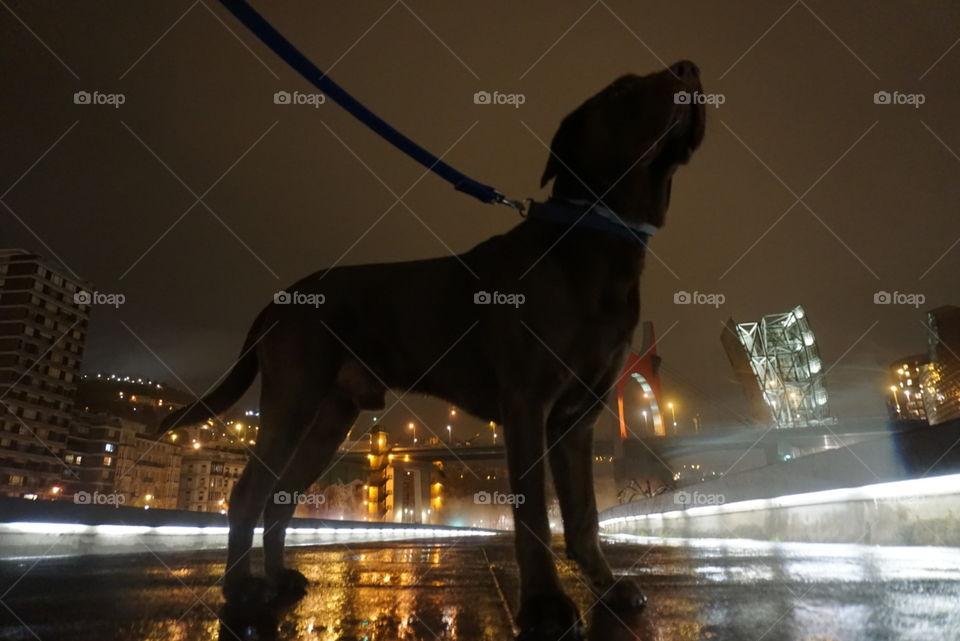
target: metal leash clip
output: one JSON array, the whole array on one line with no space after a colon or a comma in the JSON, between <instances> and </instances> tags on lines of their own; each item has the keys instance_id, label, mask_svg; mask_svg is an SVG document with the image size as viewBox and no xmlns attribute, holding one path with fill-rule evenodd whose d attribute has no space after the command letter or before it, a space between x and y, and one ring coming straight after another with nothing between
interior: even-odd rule
<instances>
[{"instance_id":1,"label":"metal leash clip","mask_svg":"<svg viewBox=\"0 0 960 641\"><path fill-rule=\"evenodd\" d=\"M502 204L518 210L519 214L525 218L529 203L531 199L517 200L513 200L509 199L501 193L497 192L495 202L498 204Z\"/></svg>"}]
</instances>

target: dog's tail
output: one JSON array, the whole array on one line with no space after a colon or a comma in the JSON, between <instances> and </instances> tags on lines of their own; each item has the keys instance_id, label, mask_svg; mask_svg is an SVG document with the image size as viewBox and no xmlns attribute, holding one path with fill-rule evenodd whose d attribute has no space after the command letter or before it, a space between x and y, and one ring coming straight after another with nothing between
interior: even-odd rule
<instances>
[{"instance_id":1,"label":"dog's tail","mask_svg":"<svg viewBox=\"0 0 960 641\"><path fill-rule=\"evenodd\" d=\"M254 322L247 336L237 361L217 387L200 399L193 403L177 410L166 416L157 429L158 433L163 433L176 427L191 425L205 421L225 411L235 404L254 381L259 370L259 366L255 346L261 337L259 331L264 313L260 314Z\"/></svg>"}]
</instances>

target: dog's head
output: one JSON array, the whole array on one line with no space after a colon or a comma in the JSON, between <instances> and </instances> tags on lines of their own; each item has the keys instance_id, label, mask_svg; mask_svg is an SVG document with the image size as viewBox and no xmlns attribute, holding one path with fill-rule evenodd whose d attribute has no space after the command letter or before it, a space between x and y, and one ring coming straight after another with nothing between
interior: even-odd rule
<instances>
[{"instance_id":1,"label":"dog's head","mask_svg":"<svg viewBox=\"0 0 960 641\"><path fill-rule=\"evenodd\" d=\"M698 68L690 61L681 61L662 71L643 76L627 75L621 77L592 97L564 119L551 144L551 154L541 180L541 187L554 178L553 196L558 198L600 200L619 215L632 221L662 226L669 201L673 174L677 167L688 162L704 135L705 107L696 97L702 93Z\"/></svg>"}]
</instances>

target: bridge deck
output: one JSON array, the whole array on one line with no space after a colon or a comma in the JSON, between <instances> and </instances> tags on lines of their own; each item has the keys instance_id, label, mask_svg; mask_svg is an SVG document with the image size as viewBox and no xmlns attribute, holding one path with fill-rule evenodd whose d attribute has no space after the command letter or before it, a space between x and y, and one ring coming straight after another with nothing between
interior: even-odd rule
<instances>
[{"instance_id":1,"label":"bridge deck","mask_svg":"<svg viewBox=\"0 0 960 641\"><path fill-rule=\"evenodd\" d=\"M349 543L294 549L290 560L312 580L308 597L273 621L262 619L217 619L222 603L217 583L223 571L222 551L114 556L28 559L0 563L0 639L20 640L187 639L199 641L216 639L421 640L503 641L512 637L505 606L496 587L495 575L512 608L518 582L508 536L433 543ZM598 640L637 639L770 639L780 641L815 639L953 640L960 623L960 550L694 541L645 541L609 547L610 557L620 573L632 575L642 583L650 599L646 613L636 622L615 621L601 604L596 607L576 574L564 563L563 584L591 621L590 638ZM486 558L496 567L491 575Z\"/></svg>"}]
</instances>

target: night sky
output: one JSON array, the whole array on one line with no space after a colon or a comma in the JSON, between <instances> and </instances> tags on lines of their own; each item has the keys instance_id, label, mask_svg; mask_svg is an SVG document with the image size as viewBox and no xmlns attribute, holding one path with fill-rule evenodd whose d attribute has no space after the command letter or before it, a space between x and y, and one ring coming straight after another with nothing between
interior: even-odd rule
<instances>
[{"instance_id":1,"label":"night sky","mask_svg":"<svg viewBox=\"0 0 960 641\"><path fill-rule=\"evenodd\" d=\"M960 302L960 180L960 45L960 6L947 1L557 2L338 2L261 0L253 4L316 63L375 112L464 172L516 198L547 196L538 186L550 139L563 116L623 72L648 73L685 57L699 63L706 93L723 94L724 105L709 108L704 146L677 175L667 225L653 241L643 280L643 317L657 325L666 387L684 410L696 403L711 428L736 423L744 406L719 340L721 323L731 316L742 321L804 305L820 341L834 413L842 419L883 415L884 367L897 357L926 349L925 309ZM330 102L321 106L273 104L275 91L314 91L213 0L154 2L5 2L0 9L2 154L0 158L0 246L23 247L57 259L101 292L126 295L122 308L94 308L84 368L183 382L199 394L232 364L251 320L276 290L323 266L414 259L463 251L518 222L514 211L473 202L399 153ZM473 94L479 90L524 94L523 106L474 105ZM674 305L675 291L724 294L721 307ZM923 306L874 305L875 291L924 294ZM124 94L124 105L75 105L72 96L78 91ZM877 91L924 95L922 106L873 103ZM441 416L444 406L418 404L424 418Z\"/></svg>"}]
</instances>

